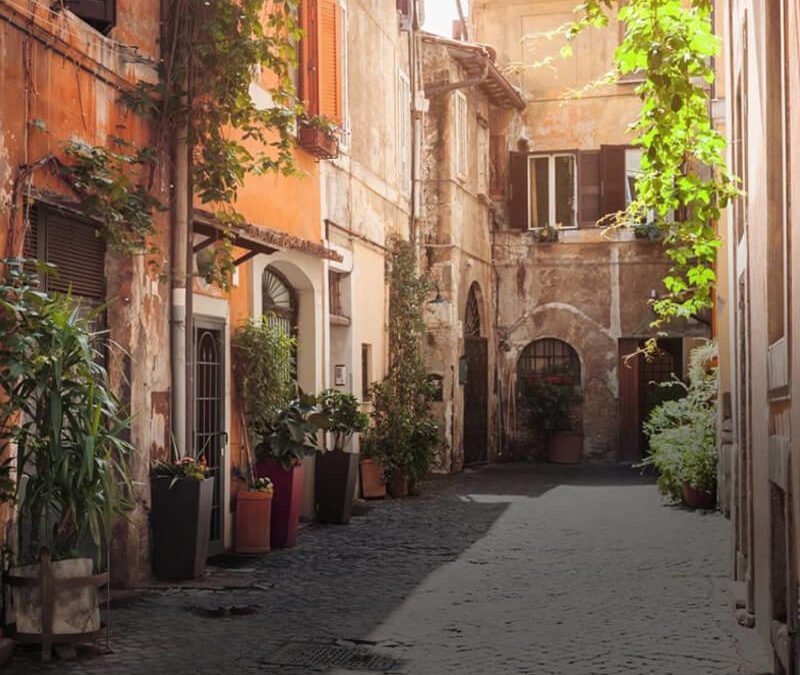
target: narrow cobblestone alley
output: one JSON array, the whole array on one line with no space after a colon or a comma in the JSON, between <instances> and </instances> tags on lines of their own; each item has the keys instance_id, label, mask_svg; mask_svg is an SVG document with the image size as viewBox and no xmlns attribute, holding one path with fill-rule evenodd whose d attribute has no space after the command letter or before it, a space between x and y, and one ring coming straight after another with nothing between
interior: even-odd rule
<instances>
[{"instance_id":1,"label":"narrow cobblestone alley","mask_svg":"<svg viewBox=\"0 0 800 675\"><path fill-rule=\"evenodd\" d=\"M421 498L376 503L348 526L311 526L302 531L297 548L213 569L208 578L189 587L150 589L112 611L112 653L40 666L35 651L18 652L7 667L15 675L51 672L120 674L181 673L323 673L394 672L421 675L460 674L531 675L757 675L768 671L752 631L737 626L727 606L728 523L720 516L664 506L651 482L628 470L609 468L499 465L429 482Z\"/></svg>"}]
</instances>

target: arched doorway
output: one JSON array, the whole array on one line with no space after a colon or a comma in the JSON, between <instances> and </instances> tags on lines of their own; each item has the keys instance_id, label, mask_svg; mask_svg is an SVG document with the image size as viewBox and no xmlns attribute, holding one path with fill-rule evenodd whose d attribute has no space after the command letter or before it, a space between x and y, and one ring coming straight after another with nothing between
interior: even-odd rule
<instances>
[{"instance_id":1,"label":"arched doorway","mask_svg":"<svg viewBox=\"0 0 800 675\"><path fill-rule=\"evenodd\" d=\"M297 320L298 310L297 297L294 289L284 275L273 267L266 267L262 276L262 314L268 317L270 325L277 327L290 336L297 338ZM296 345L293 353L292 378L297 380L297 352Z\"/></svg>"},{"instance_id":2,"label":"arched doorway","mask_svg":"<svg viewBox=\"0 0 800 675\"><path fill-rule=\"evenodd\" d=\"M521 427L533 433L542 427L528 419L526 399L530 394L537 397L541 395L541 384L547 389L550 384L560 390L564 388L573 388L577 394L582 389L581 364L578 354L572 346L566 342L555 338L542 338L529 343L520 354L517 366L517 393ZM570 417L575 432L581 428L580 405L574 405Z\"/></svg>"},{"instance_id":3,"label":"arched doorway","mask_svg":"<svg viewBox=\"0 0 800 675\"><path fill-rule=\"evenodd\" d=\"M464 465L471 464L487 460L488 404L488 339L484 337L480 308L480 288L476 281L470 287L465 308L464 321L464 357L466 364L466 380L464 383L463 430Z\"/></svg>"}]
</instances>

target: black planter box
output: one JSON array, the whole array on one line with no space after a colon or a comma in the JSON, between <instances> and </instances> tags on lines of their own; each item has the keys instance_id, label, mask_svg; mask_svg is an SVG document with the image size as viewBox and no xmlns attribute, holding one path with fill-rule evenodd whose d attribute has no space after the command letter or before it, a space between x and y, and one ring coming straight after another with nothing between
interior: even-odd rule
<instances>
[{"instance_id":1,"label":"black planter box","mask_svg":"<svg viewBox=\"0 0 800 675\"><path fill-rule=\"evenodd\" d=\"M324 523L348 523L351 517L354 494L358 470L359 454L335 450L317 454L315 470L315 489L316 521Z\"/></svg>"},{"instance_id":2,"label":"black planter box","mask_svg":"<svg viewBox=\"0 0 800 675\"><path fill-rule=\"evenodd\" d=\"M153 545L152 556L154 573L157 578L173 580L197 578L205 574L214 483L213 477L201 481L189 479L180 480L170 487L172 478L152 478L151 483L152 506L151 511L151 523L153 534Z\"/></svg>"}]
</instances>

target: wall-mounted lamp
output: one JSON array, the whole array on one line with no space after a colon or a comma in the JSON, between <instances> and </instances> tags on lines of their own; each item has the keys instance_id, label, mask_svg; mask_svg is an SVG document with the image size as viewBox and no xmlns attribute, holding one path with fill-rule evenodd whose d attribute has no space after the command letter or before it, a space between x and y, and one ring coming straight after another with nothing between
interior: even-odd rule
<instances>
[{"instance_id":1,"label":"wall-mounted lamp","mask_svg":"<svg viewBox=\"0 0 800 675\"><path fill-rule=\"evenodd\" d=\"M435 282L435 286L436 294L434 298L427 303L430 304L440 304L448 302L441 294L440 289L438 282Z\"/></svg>"}]
</instances>

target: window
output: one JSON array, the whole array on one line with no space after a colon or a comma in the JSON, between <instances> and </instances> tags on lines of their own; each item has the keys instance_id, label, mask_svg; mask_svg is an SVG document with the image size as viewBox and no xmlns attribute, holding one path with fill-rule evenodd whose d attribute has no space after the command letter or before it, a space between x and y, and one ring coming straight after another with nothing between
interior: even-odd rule
<instances>
[{"instance_id":1,"label":"window","mask_svg":"<svg viewBox=\"0 0 800 675\"><path fill-rule=\"evenodd\" d=\"M536 228L559 225L564 228L573 228L577 226L577 187L575 154L554 154L552 155L534 155L529 158L529 228Z\"/></svg>"},{"instance_id":2,"label":"window","mask_svg":"<svg viewBox=\"0 0 800 675\"><path fill-rule=\"evenodd\" d=\"M329 273L329 289L330 315L340 317L349 317L349 313L345 296L344 280L347 275L330 270Z\"/></svg>"},{"instance_id":3,"label":"window","mask_svg":"<svg viewBox=\"0 0 800 675\"><path fill-rule=\"evenodd\" d=\"M477 189L478 195L488 195L489 186L489 142L488 137L489 133L487 128L482 125L478 127L478 168Z\"/></svg>"},{"instance_id":4,"label":"window","mask_svg":"<svg viewBox=\"0 0 800 675\"><path fill-rule=\"evenodd\" d=\"M361 344L361 396L363 402L369 399L369 391L371 379L371 353L372 349L370 344Z\"/></svg>"},{"instance_id":5,"label":"window","mask_svg":"<svg viewBox=\"0 0 800 675\"><path fill-rule=\"evenodd\" d=\"M116 4L115 0L65 0L64 4L65 8L69 10L101 32L106 33L114 26L116 18Z\"/></svg>"},{"instance_id":6,"label":"window","mask_svg":"<svg viewBox=\"0 0 800 675\"><path fill-rule=\"evenodd\" d=\"M397 116L398 122L397 127L399 160L398 164L400 172L400 183L405 194L409 194L411 185L411 145L412 141L411 114L411 98L409 77L403 72L398 70L397 87L397 97L398 105Z\"/></svg>"},{"instance_id":7,"label":"window","mask_svg":"<svg viewBox=\"0 0 800 675\"><path fill-rule=\"evenodd\" d=\"M527 382L545 378L550 379L557 377L561 379L560 383L581 386L581 371L579 358L574 349L566 342L552 338L543 338L535 341L527 345L520 355L518 365L518 379L521 387Z\"/></svg>"},{"instance_id":8,"label":"window","mask_svg":"<svg viewBox=\"0 0 800 675\"><path fill-rule=\"evenodd\" d=\"M338 0L303 0L301 7L301 24L305 34L300 47L300 93L310 116L320 115L342 126L346 124L345 97L347 92L346 81L346 33L343 26L344 18L343 9Z\"/></svg>"},{"instance_id":9,"label":"window","mask_svg":"<svg viewBox=\"0 0 800 675\"><path fill-rule=\"evenodd\" d=\"M54 265L58 274L41 276L40 283L43 290L51 292L71 293L87 304L94 306L101 304L105 299L105 240L96 234L96 226L89 221L63 210L35 203L30 210L30 224L24 243L24 256Z\"/></svg>"},{"instance_id":10,"label":"window","mask_svg":"<svg viewBox=\"0 0 800 675\"><path fill-rule=\"evenodd\" d=\"M298 310L295 291L286 278L275 268L267 267L264 271L262 278L262 314L267 317L269 324L278 328L285 334L292 337L297 337L297 320ZM297 345L295 344L292 355L292 361L289 374L292 379L297 380Z\"/></svg>"},{"instance_id":11,"label":"window","mask_svg":"<svg viewBox=\"0 0 800 675\"><path fill-rule=\"evenodd\" d=\"M466 97L462 91L456 91L454 98L454 111L455 115L454 136L454 162L457 176L462 179L465 179L467 175L467 102Z\"/></svg>"}]
</instances>

